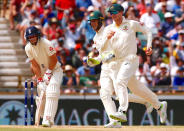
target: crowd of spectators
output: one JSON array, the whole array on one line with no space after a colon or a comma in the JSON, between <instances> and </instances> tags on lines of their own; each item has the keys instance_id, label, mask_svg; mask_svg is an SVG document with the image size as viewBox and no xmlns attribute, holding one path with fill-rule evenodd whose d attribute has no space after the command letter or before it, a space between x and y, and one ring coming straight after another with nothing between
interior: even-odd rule
<instances>
[{"instance_id":1,"label":"crowd of spectators","mask_svg":"<svg viewBox=\"0 0 184 131\"><path fill-rule=\"evenodd\" d=\"M95 67L88 67L86 63L83 62L83 58L86 57L91 50L94 55L98 55L98 51L92 50L93 38L95 33L90 26L88 19L90 13L95 10L100 10L105 17L104 21L106 25L111 24L112 20L106 9L113 3L120 3L124 8L124 18L138 21L150 28L153 35L153 40L152 44L153 48L153 53L150 57L145 55L146 43L146 38L143 33L137 32L137 39L138 55L140 59L140 66L136 73L138 79L139 79L149 87L161 86L159 87L171 87L172 92L184 90L183 85L184 87L184 0L11 0L9 5L10 13L9 17L10 23L10 29L19 31L20 33L22 47L24 48L26 44L24 37L24 33L26 28L32 25L37 26L42 32L43 36L51 41L57 52L58 60L62 63L62 67L65 73L62 85L69 87L62 90L66 93L84 92L87 91L91 93L96 93L94 87L98 87L100 85L99 81L100 65Z\"/></svg>"}]
</instances>

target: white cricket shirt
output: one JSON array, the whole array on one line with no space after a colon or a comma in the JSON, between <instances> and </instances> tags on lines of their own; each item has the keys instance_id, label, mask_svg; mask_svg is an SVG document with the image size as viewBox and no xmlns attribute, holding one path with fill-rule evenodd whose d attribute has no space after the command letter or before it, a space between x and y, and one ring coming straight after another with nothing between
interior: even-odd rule
<instances>
[{"instance_id":1,"label":"white cricket shirt","mask_svg":"<svg viewBox=\"0 0 184 131\"><path fill-rule=\"evenodd\" d=\"M49 56L51 56L55 54L57 52L54 49L54 48L50 41L44 38L41 38L38 42L36 46L31 44L32 43L28 42L25 48L26 53L28 57L30 60L35 59L36 61L39 65L39 67L40 65L42 76L48 68L49 64ZM55 69L59 67L60 67L60 63L58 61L55 67Z\"/></svg>"}]
</instances>

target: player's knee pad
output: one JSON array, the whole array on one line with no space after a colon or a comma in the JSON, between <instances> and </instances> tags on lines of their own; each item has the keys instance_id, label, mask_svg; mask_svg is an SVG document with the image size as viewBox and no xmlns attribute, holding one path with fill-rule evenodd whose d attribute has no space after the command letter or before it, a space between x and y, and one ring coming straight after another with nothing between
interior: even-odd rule
<instances>
[{"instance_id":1,"label":"player's knee pad","mask_svg":"<svg viewBox=\"0 0 184 131\"><path fill-rule=\"evenodd\" d=\"M55 83L51 83L53 84L49 84L46 90L46 97L49 98L59 98L60 94L60 85L59 85Z\"/></svg>"},{"instance_id":2,"label":"player's knee pad","mask_svg":"<svg viewBox=\"0 0 184 131\"><path fill-rule=\"evenodd\" d=\"M100 89L100 97L102 101L105 100L109 100L107 99L111 98L111 94L108 90L102 89Z\"/></svg>"}]
</instances>

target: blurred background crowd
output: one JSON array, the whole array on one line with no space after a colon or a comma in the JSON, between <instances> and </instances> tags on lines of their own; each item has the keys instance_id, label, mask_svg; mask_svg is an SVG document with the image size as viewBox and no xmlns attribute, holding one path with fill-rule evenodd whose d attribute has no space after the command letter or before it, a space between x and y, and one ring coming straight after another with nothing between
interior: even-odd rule
<instances>
[{"instance_id":1,"label":"blurred background crowd","mask_svg":"<svg viewBox=\"0 0 184 131\"><path fill-rule=\"evenodd\" d=\"M5 18L10 20L10 30L17 30L20 34L20 38L19 43L22 44L22 48L24 48L26 44L26 40L24 38L25 29L28 27L33 25L37 27L41 30L44 37L51 41L57 52L58 60L62 63L62 67L64 71L64 76L62 84L62 91L65 93L97 93L100 85L99 78L101 68L101 64L95 67L88 67L86 63L83 62L83 58L88 55L89 52L92 52L94 56L99 54L98 52L92 48L93 40L95 33L90 26L88 19L90 13L95 10L100 10L103 14L105 18L105 25L111 24L112 20L106 9L113 3L120 3L124 8L124 15L126 19L139 21L149 27L153 35L153 40L152 44L153 48L153 53L150 57L145 55L146 41L145 35L137 31L137 39L138 55L140 59L140 65L136 73L137 79L139 79L149 87L158 93L169 92L174 93L180 91L184 91L184 0L9 0L2 0L1 17L5 17L6 11L9 8L9 15Z\"/></svg>"}]
</instances>

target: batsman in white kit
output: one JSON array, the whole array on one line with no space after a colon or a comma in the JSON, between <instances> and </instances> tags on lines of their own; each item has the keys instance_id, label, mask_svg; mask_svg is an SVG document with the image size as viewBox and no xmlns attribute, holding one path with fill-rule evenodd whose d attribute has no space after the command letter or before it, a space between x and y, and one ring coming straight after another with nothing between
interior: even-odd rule
<instances>
[{"instance_id":1,"label":"batsman in white kit","mask_svg":"<svg viewBox=\"0 0 184 131\"><path fill-rule=\"evenodd\" d=\"M137 97L139 96L140 103L144 101L149 102L158 112L160 116L162 124L166 121L166 117L167 103L165 102L160 102L155 94L148 88L143 84L138 81L135 76L135 72L138 67L138 57L136 56L137 48L135 36L135 32L139 31L144 33L148 35L148 41L147 50L148 48L147 54L150 55L151 53L151 41L152 39L149 31L146 27L141 25L139 22L126 20L122 15L123 13L123 8L120 4L115 4L109 9L115 9L109 13L119 14L118 18L116 17L120 24L121 25L117 25L114 21L114 23L104 28L102 24L103 17L100 12L93 12L90 16L91 20L90 21L91 25L96 32L96 34L94 38L94 42L95 46L99 52L99 57L96 58L88 57L87 61L89 65L94 66L98 64L102 61L102 69L100 79L101 86L100 95L106 111L110 119L110 123L104 127L120 127L118 121L123 122L127 120L126 115L129 100L128 99L129 96L127 90L127 86ZM115 105L111 98L113 90L114 86L114 90L119 99L119 103L120 105L117 113ZM113 119L117 121L113 121Z\"/></svg>"},{"instance_id":2,"label":"batsman in white kit","mask_svg":"<svg viewBox=\"0 0 184 131\"><path fill-rule=\"evenodd\" d=\"M50 127L54 124L54 120L58 105L58 101L60 94L60 86L62 81L63 73L60 64L57 59L56 54L56 52L52 46L50 41L42 37L41 38L41 33L39 29L34 26L32 26L27 28L25 33L25 37L27 41L27 44L25 48L26 53L30 61L33 72L36 76L37 80L37 87L38 97L36 98L36 102L37 108L35 118L35 125L39 125L40 116L42 116L43 117L42 126L46 127Z\"/></svg>"}]
</instances>

